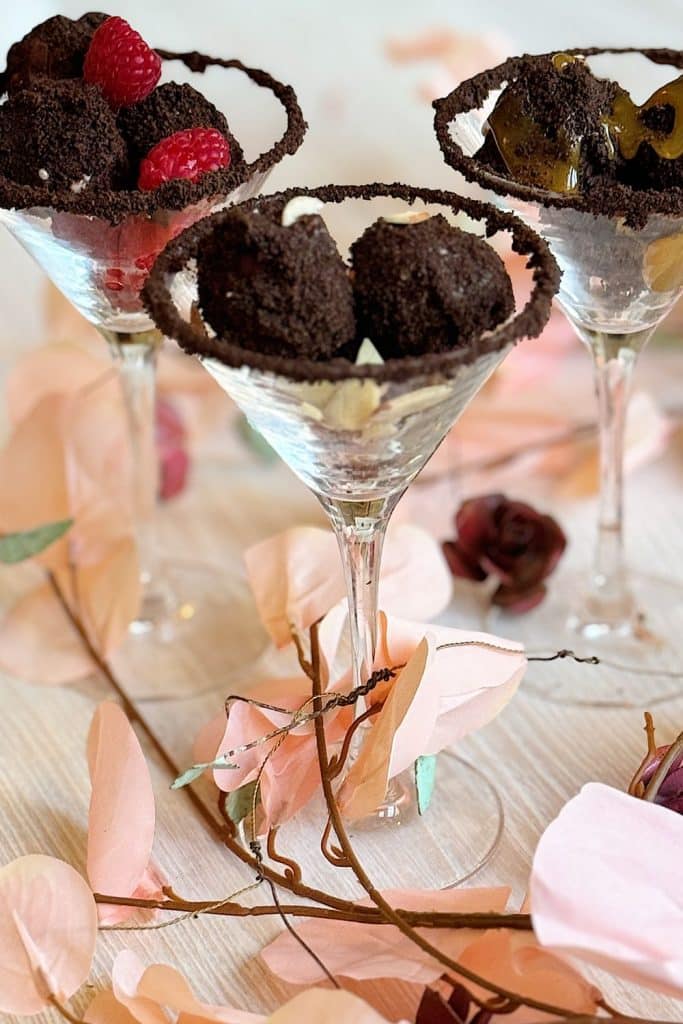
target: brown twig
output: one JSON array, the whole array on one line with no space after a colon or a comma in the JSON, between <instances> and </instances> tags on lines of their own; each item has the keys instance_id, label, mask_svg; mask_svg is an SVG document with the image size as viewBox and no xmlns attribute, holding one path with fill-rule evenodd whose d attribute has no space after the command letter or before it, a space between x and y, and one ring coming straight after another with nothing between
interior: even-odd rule
<instances>
[{"instance_id":1,"label":"brown twig","mask_svg":"<svg viewBox=\"0 0 683 1024\"><path fill-rule=\"evenodd\" d=\"M647 748L646 753L631 781L628 788L628 794L640 798L643 796L644 788L642 781L644 775L657 757L657 748L654 723L652 714L647 710L644 714L644 719L645 723L644 728L647 740Z\"/></svg>"},{"instance_id":2,"label":"brown twig","mask_svg":"<svg viewBox=\"0 0 683 1024\"><path fill-rule=\"evenodd\" d=\"M386 920L397 927L401 933L450 972L508 1001L573 1021L585 1019L585 1015L513 992L479 975L450 958L407 922L376 888L358 859L345 827L329 775L329 762L326 739L322 720L318 718L314 721L323 792L328 812L333 825L342 851L359 883ZM319 704L322 698L322 690L319 672L320 656L317 624L311 627L311 661L313 669L312 678L314 702ZM634 1024L635 1018L623 1016L623 1020Z\"/></svg>"}]
</instances>

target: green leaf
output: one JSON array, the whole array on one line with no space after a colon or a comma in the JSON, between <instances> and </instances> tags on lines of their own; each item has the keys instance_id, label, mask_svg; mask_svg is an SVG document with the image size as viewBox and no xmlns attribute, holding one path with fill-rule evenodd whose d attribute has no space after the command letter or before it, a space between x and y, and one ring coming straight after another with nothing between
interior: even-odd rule
<instances>
[{"instance_id":1,"label":"green leaf","mask_svg":"<svg viewBox=\"0 0 683 1024\"><path fill-rule=\"evenodd\" d=\"M61 537L69 530L73 523L72 519L50 523L27 531L11 533L0 537L0 562L7 564L15 564L35 556L40 553Z\"/></svg>"},{"instance_id":2,"label":"green leaf","mask_svg":"<svg viewBox=\"0 0 683 1024\"><path fill-rule=\"evenodd\" d=\"M429 809L435 786L437 757L433 755L417 757L414 766L418 808L419 815L423 815Z\"/></svg>"},{"instance_id":3,"label":"green leaf","mask_svg":"<svg viewBox=\"0 0 683 1024\"><path fill-rule=\"evenodd\" d=\"M215 760L210 762L194 764L178 777L171 785L171 789L179 789L196 781L206 770L223 769L235 769L239 766L228 761L224 754Z\"/></svg>"},{"instance_id":4,"label":"green leaf","mask_svg":"<svg viewBox=\"0 0 683 1024\"><path fill-rule=\"evenodd\" d=\"M226 809L229 817L236 825L240 824L243 820L251 814L254 803L254 795L256 790L257 784L256 780L244 785L238 789L230 793L226 802Z\"/></svg>"}]
</instances>

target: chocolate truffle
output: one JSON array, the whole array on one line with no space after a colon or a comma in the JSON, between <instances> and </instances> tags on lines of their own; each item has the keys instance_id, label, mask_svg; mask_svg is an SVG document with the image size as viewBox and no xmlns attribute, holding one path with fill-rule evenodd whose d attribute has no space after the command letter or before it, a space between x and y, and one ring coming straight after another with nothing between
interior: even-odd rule
<instances>
[{"instance_id":1,"label":"chocolate truffle","mask_svg":"<svg viewBox=\"0 0 683 1024\"><path fill-rule=\"evenodd\" d=\"M132 163L137 164L163 139L179 131L194 128L215 128L230 141L232 162L242 159L241 151L230 134L226 118L212 103L190 85L171 82L162 85L155 89L142 101L129 107L122 108L118 115L119 130L128 144L129 154Z\"/></svg>"},{"instance_id":2,"label":"chocolate truffle","mask_svg":"<svg viewBox=\"0 0 683 1024\"><path fill-rule=\"evenodd\" d=\"M117 182L124 170L126 161L125 145L116 125L115 116L98 88L76 80L48 81L36 81L31 87L17 92L0 107L0 173L20 184L44 187L47 192L70 188L75 191L87 188L109 189Z\"/></svg>"},{"instance_id":3,"label":"chocolate truffle","mask_svg":"<svg viewBox=\"0 0 683 1024\"><path fill-rule=\"evenodd\" d=\"M205 318L219 336L239 346L275 355L300 356L310 359L327 359L352 340L355 332L352 290L346 266L322 219L317 215L300 216L292 225L284 226L270 214L234 209L203 244L198 261L198 290L200 307Z\"/></svg>"},{"instance_id":4,"label":"chocolate truffle","mask_svg":"<svg viewBox=\"0 0 683 1024\"><path fill-rule=\"evenodd\" d=\"M351 247L356 313L361 337L369 337L384 358L419 355L429 352L442 352L466 343L506 319L515 310L510 280L501 259L486 242L453 226L440 214L424 220L407 223L393 223L382 218L370 226Z\"/></svg>"},{"instance_id":5,"label":"chocolate truffle","mask_svg":"<svg viewBox=\"0 0 683 1024\"><path fill-rule=\"evenodd\" d=\"M608 142L605 124L619 87L616 83L595 77L584 60L564 54L551 56L521 58L517 75L500 96L489 118L490 132L478 156L500 172L500 157L510 176L521 182L562 192L581 189L586 181L600 174L610 173L613 160L613 148Z\"/></svg>"},{"instance_id":6,"label":"chocolate truffle","mask_svg":"<svg viewBox=\"0 0 683 1024\"><path fill-rule=\"evenodd\" d=\"M44 77L51 79L78 78L82 74L84 58L95 30L108 16L91 11L76 21L61 15L52 17L33 28L24 38L12 45L7 56L7 87L9 95L31 84L34 80Z\"/></svg>"}]
</instances>

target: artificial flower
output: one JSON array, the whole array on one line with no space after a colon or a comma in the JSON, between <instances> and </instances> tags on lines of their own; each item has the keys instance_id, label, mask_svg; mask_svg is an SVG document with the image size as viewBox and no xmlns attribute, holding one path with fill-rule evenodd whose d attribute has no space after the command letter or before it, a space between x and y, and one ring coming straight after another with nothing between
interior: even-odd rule
<instances>
[{"instance_id":1,"label":"artificial flower","mask_svg":"<svg viewBox=\"0 0 683 1024\"><path fill-rule=\"evenodd\" d=\"M125 950L117 955L112 972L112 989L99 993L89 1006L84 1019L87 1024L161 1024L169 1019L166 1012L170 1011L178 1024L299 1024L303 1021L318 1024L389 1024L386 1020L358 997L348 992L316 989L301 993L269 1015L204 1003L195 996L187 980L177 969L165 964L144 965L132 951Z\"/></svg>"},{"instance_id":2,"label":"artificial flower","mask_svg":"<svg viewBox=\"0 0 683 1024\"><path fill-rule=\"evenodd\" d=\"M533 933L499 929L484 931L465 929L421 929L420 933L442 953L495 984L527 997L561 1006L569 1012L590 1015L596 1012L597 991L574 969L553 953L541 948ZM384 979L398 979L405 985L397 999L396 1011L413 1019L426 985L437 983L443 973L443 966L393 926L331 921L317 918L298 922L297 930L335 976L363 982L363 995L372 1000L372 982ZM504 913L509 896L507 888L487 889L465 888L440 891L392 891L384 894L391 904L402 909L462 913L490 912ZM322 971L284 931L262 953L265 962L274 973L288 982L301 985L315 984L323 978ZM538 1011L522 1008L514 1016L515 1024L527 1024L544 1019ZM484 988L467 982L467 988L479 997L491 996Z\"/></svg>"},{"instance_id":3,"label":"artificial flower","mask_svg":"<svg viewBox=\"0 0 683 1024\"><path fill-rule=\"evenodd\" d=\"M27 855L0 868L0 1011L10 1014L33 1015L49 1007L53 998L62 1001L70 998L86 979L90 971L97 935L97 914L92 894L83 878L71 867L62 861L43 855Z\"/></svg>"},{"instance_id":4,"label":"artificial flower","mask_svg":"<svg viewBox=\"0 0 683 1024\"><path fill-rule=\"evenodd\" d=\"M338 545L332 530L305 526L285 530L249 548L245 554L247 573L261 619L276 646L282 647L292 643L292 630L302 634L344 597L346 589ZM413 525L397 524L389 528L384 550L379 588L379 603L391 614L428 620L444 611L451 598L452 584L438 544L426 531Z\"/></svg>"},{"instance_id":5,"label":"artificial flower","mask_svg":"<svg viewBox=\"0 0 683 1024\"><path fill-rule=\"evenodd\" d=\"M49 364L27 390L19 382L27 379L28 367L37 365L29 355L9 380L9 407L15 426L0 456L0 471L5 485L0 503L0 526L5 533L30 528L46 522L68 519L74 520L68 533L33 560L37 566L52 573L65 599L78 610L93 643L105 657L118 646L139 606L140 590L138 564L130 504L128 433L120 391L112 369L105 371L85 353L64 352L50 352ZM0 626L0 663L7 671L36 682L62 683L88 675L92 670L91 663L54 590L43 578L8 611ZM40 642L28 643L35 636Z\"/></svg>"},{"instance_id":6,"label":"artificial flower","mask_svg":"<svg viewBox=\"0 0 683 1024\"><path fill-rule=\"evenodd\" d=\"M155 829L155 804L149 770L139 742L131 725L119 705L106 700L96 710L90 728L87 745L87 757L92 790L89 811L87 851L87 874L93 891L113 896L162 899L164 879L150 863ZM134 907L99 904L99 920L104 925L118 924L137 913Z\"/></svg>"},{"instance_id":7,"label":"artificial flower","mask_svg":"<svg viewBox=\"0 0 683 1024\"><path fill-rule=\"evenodd\" d=\"M567 803L541 837L533 861L531 880L531 903L534 931L542 945L564 956L580 959L633 982L679 997L683 997L683 889L680 876L680 853L683 848L683 817L665 808L593 782Z\"/></svg>"},{"instance_id":8,"label":"artificial flower","mask_svg":"<svg viewBox=\"0 0 683 1024\"><path fill-rule=\"evenodd\" d=\"M554 518L539 512L524 502L512 500L501 494L492 494L466 500L455 515L456 540L444 542L443 551L454 576L481 582L491 577L499 582L491 597L493 604L517 613L528 611L540 603L546 592L546 579L554 570L566 546L566 536Z\"/></svg>"},{"instance_id":9,"label":"artificial flower","mask_svg":"<svg viewBox=\"0 0 683 1024\"><path fill-rule=\"evenodd\" d=\"M491 720L513 696L527 665L520 645L490 636L392 618L380 612L378 644L374 669L392 668L394 677L376 687L366 698L367 706L382 705L366 730L360 750L339 792L340 807L352 819L370 813L383 797L388 780L410 766L419 755L434 754ZM249 691L249 701L233 701L226 721L224 714L207 727L195 752L202 761L224 760L238 767L215 768L214 781L224 792L233 792L259 778L264 830L282 824L307 804L320 786L314 722L307 722L282 735L265 740L274 731L288 724L297 709L312 709L310 680L302 672L299 676L268 680ZM329 667L340 663L337 649L342 637L346 609L341 605L332 610L320 626L322 686L327 695L350 690L351 679L347 664L339 676L331 676ZM341 706L323 716L328 745L341 742L353 718L353 708ZM223 722L224 731L216 748L215 741ZM246 751L240 749L258 740L264 740ZM272 709L287 708L288 714Z\"/></svg>"}]
</instances>

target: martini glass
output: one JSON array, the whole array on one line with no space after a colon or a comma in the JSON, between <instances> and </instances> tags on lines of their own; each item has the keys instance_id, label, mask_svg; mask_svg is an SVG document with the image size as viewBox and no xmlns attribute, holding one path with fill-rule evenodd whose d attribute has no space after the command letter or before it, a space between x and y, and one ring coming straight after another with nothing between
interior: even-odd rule
<instances>
[{"instance_id":1,"label":"martini glass","mask_svg":"<svg viewBox=\"0 0 683 1024\"><path fill-rule=\"evenodd\" d=\"M306 127L293 91L261 70L246 67L239 62L159 50L164 61L181 60L190 71L203 72L210 65L236 70L273 95L284 107L288 120L284 135L253 162L247 163L234 143L232 166L226 171L210 172L194 184L171 182L156 193L112 193L91 196L86 189L56 198L32 187L0 182L0 219L82 315L96 327L106 341L118 370L130 429L132 473L131 511L138 543L142 589L140 609L130 628L131 633L166 643L203 612L215 621L233 597L220 589L216 572L198 562L161 560L155 542L154 520L158 486L158 462L155 440L155 366L162 339L141 303L141 290L158 253L170 239L210 212L259 193L273 165L285 154L297 151Z\"/></svg>"},{"instance_id":2,"label":"martini glass","mask_svg":"<svg viewBox=\"0 0 683 1024\"><path fill-rule=\"evenodd\" d=\"M568 674L562 666L532 666L524 685L538 695L562 703L623 707L649 705L674 697L683 691L683 656L677 651L683 629L683 582L628 571L623 540L623 471L626 416L635 365L658 324L671 310L683 291L683 205L671 202L667 192L638 192L615 182L608 215L592 208L582 193L559 193L514 181L488 166L479 153L487 133L487 119L506 85L518 75L521 59L514 58L461 84L448 96L435 102L435 129L445 160L471 180L496 193L546 239L563 273L557 301L591 356L598 409L600 484L598 527L591 570L552 581L548 598L534 612L508 621L506 628L529 647L571 648L583 657L598 656L603 664L590 672ZM683 64L683 54L648 49L635 64L640 88L647 95L672 76L661 65ZM628 87L637 50L581 50L582 56L600 61L599 73Z\"/></svg>"},{"instance_id":3,"label":"martini glass","mask_svg":"<svg viewBox=\"0 0 683 1024\"><path fill-rule=\"evenodd\" d=\"M326 187L278 194L253 201L247 206L279 210L294 195L304 195L342 206L325 208L328 222L338 218L340 235L346 235L350 218L356 227L359 204L371 222L378 216L377 200L392 199L391 210L418 200L449 215L465 214L486 233L509 234L516 249L529 255L534 283L526 307L498 328L450 352L361 365L342 359L321 362L264 355L217 338L196 311L196 258L204 239L223 222L224 213L207 219L171 243L157 261L144 293L157 326L200 360L268 442L319 499L337 536L347 582L354 685L359 685L372 675L377 633L377 588L383 539L393 508L466 406L518 339L539 333L547 320L558 271L543 241L513 216L448 193L397 185ZM503 814L495 791L478 770L459 762L454 770L438 772L433 812L417 817L412 780L401 777L392 780L384 800L370 820L354 824L354 836L360 844L378 829L384 833L399 825L412 850L408 864L387 858L387 878L397 871L396 882L419 884L427 867L441 876L443 886L461 881L483 864L498 844ZM288 827L287 849L298 842L310 848L310 835L298 817ZM190 319L186 314L189 305L196 314Z\"/></svg>"}]
</instances>

